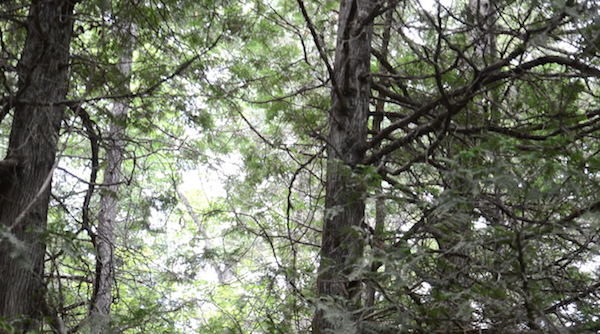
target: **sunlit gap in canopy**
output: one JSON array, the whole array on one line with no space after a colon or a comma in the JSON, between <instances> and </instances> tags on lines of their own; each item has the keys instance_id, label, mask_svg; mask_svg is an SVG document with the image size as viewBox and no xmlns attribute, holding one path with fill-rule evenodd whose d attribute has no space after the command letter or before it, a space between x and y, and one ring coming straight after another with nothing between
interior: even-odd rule
<instances>
[{"instance_id":1,"label":"sunlit gap in canopy","mask_svg":"<svg viewBox=\"0 0 600 334\"><path fill-rule=\"evenodd\" d=\"M454 0L417 0L414 4L414 8L418 11L424 10L429 13L435 14L440 10L444 13L444 8L448 8L452 6ZM420 24L413 27L406 27L402 28L402 32L407 37L414 43L420 45L424 45L425 43L419 31L425 29L429 26L427 22L420 22ZM395 51L392 51L392 56L395 56Z\"/></svg>"}]
</instances>

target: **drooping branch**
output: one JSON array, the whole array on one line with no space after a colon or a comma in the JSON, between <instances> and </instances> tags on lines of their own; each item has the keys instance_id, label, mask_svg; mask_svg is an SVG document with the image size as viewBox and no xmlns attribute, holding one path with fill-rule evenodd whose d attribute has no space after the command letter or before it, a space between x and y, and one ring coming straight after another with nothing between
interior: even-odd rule
<instances>
[{"instance_id":1,"label":"drooping branch","mask_svg":"<svg viewBox=\"0 0 600 334\"><path fill-rule=\"evenodd\" d=\"M90 177L87 190L84 199L82 210L82 225L90 237L93 245L96 246L96 233L92 230L90 220L90 204L95 188L99 166L99 142L101 138L97 125L91 119L88 112L79 105L77 105L74 110L78 113L85 128L86 133L90 142L91 156L91 166ZM74 106L69 105L73 110Z\"/></svg>"},{"instance_id":2,"label":"drooping branch","mask_svg":"<svg viewBox=\"0 0 600 334\"><path fill-rule=\"evenodd\" d=\"M327 69L329 75L331 79L334 91L343 106L345 106L345 101L343 95L336 78L334 71L332 67L322 44L323 42L317 33L304 4L303 0L297 0L299 6L306 22L309 30L310 31L320 56Z\"/></svg>"}]
</instances>

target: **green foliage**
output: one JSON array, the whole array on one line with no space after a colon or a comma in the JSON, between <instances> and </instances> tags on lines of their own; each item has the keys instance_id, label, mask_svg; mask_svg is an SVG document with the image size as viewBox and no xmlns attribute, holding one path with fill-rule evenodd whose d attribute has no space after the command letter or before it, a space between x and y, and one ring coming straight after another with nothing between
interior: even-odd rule
<instances>
[{"instance_id":1,"label":"green foliage","mask_svg":"<svg viewBox=\"0 0 600 334\"><path fill-rule=\"evenodd\" d=\"M478 28L467 4L458 2L430 8L418 1L384 2L393 20L386 34L386 12L376 16L372 47L383 56L372 58L370 80L373 92L369 138L355 146L366 149L366 160L354 168L327 159L327 128L336 124L329 116L332 82L327 66L334 60L339 1L314 1L305 3L324 53L320 55L296 1L108 1L78 2L71 54L68 103L60 139L59 165L53 177L48 228L43 235L46 244L45 281L47 288L46 302L71 332L89 331L89 306L93 296L98 255L94 250L99 197L109 190L102 184L114 102L127 100L130 116L118 125L125 127L123 181L118 192L117 242L111 325L116 333L308 333L315 308L344 332L461 333L480 329L545 330L566 323L590 332L598 329L598 299L589 289L598 283L597 260L600 224L597 218L600 164L598 134L598 6L594 1L569 5L564 1L541 2L511 1L498 3L497 29L493 29L498 54L478 58L474 38ZM363 292L350 315L347 300L316 294L322 218L345 208L325 209L327 162L350 181L345 186L368 204L364 224L340 232L349 238L360 238L365 248L363 256L352 260L351 278L359 281ZM16 68L26 33L19 23L27 14L27 5L16 0L0 4L2 104L8 113L0 125L0 149L4 152L9 139L11 99L18 97ZM3 226L0 240L27 263L27 251ZM134 48L131 75L125 79L119 70L120 57L131 42ZM92 131L99 143L98 176L92 179ZM0 332L16 333L12 319L0 319ZM374 115L383 112L380 128L390 130L379 139ZM197 222L176 191L181 189L189 199ZM83 201L93 185L86 209ZM88 116L93 125L85 124L81 116Z\"/></svg>"}]
</instances>

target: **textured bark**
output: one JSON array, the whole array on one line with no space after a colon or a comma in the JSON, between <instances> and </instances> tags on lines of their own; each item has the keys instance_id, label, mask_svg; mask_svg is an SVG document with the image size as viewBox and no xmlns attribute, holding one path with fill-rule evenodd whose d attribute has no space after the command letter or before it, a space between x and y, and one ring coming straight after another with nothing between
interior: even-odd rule
<instances>
[{"instance_id":1,"label":"textured bark","mask_svg":"<svg viewBox=\"0 0 600 334\"><path fill-rule=\"evenodd\" d=\"M382 242L381 239L385 231L385 227L387 212L386 204L383 195L382 183L379 181L378 189L376 191L378 196L375 205L375 225L374 232L372 237L371 246L374 255L377 256L380 251L377 246ZM386 18L384 26L383 37L380 54L383 60L388 57L388 49L391 36L391 31L394 11L390 10L386 14ZM382 99L378 100L375 107L376 114L373 120L372 129L373 133L379 133L381 129L384 120L385 104L385 98L381 95ZM367 311L375 305L375 296L376 290L373 282L369 281L366 286L365 311ZM371 276L375 274L383 264L381 261L373 261L370 266ZM374 162L379 166L385 163L385 159L378 159ZM387 73L384 66L379 66L379 73ZM389 85L387 81L381 79L382 84ZM376 150L380 148L379 144L374 147Z\"/></svg>"},{"instance_id":2,"label":"textured bark","mask_svg":"<svg viewBox=\"0 0 600 334\"><path fill-rule=\"evenodd\" d=\"M497 44L495 35L493 34L493 30L496 20L496 14L497 10L494 0L469 0L469 8L474 18L474 22L475 27L472 32L472 38L474 45L474 60L480 59L482 64L489 64L493 61L497 53Z\"/></svg>"},{"instance_id":3,"label":"textured bark","mask_svg":"<svg viewBox=\"0 0 600 334\"><path fill-rule=\"evenodd\" d=\"M373 26L370 15L375 7L376 2L371 0L342 0L340 5L337 41L336 46L332 95L332 105L329 119L327 180L326 191L325 216L322 236L321 259L317 283L317 292L323 302L315 314L312 333L344 332L349 334L357 328L349 315L359 302L360 294L360 277L353 275L363 265L359 262L363 249L363 238L358 230L364 219L364 191L359 178L354 173L357 166L365 156L369 110L370 88L370 48ZM327 297L332 297L336 302L329 305ZM326 311L331 306L337 311Z\"/></svg>"},{"instance_id":4,"label":"textured bark","mask_svg":"<svg viewBox=\"0 0 600 334\"><path fill-rule=\"evenodd\" d=\"M54 167L60 125L63 115L64 106L57 103L64 100L67 92L69 49L73 25L73 12L74 2L62 0L32 1L27 21L27 38L18 66L19 84L10 136L7 161L18 156L19 163L12 169L11 185L3 184L0 200L0 219L4 229L0 243L0 316L10 319L23 318L17 325L20 332L39 329L44 306L44 291L43 276L45 244L42 236L46 227L51 177Z\"/></svg>"},{"instance_id":5,"label":"textured bark","mask_svg":"<svg viewBox=\"0 0 600 334\"><path fill-rule=\"evenodd\" d=\"M128 101L114 101L112 115L114 120L111 125L107 136L106 161L106 166L104 170L103 189L99 204L98 223L96 243L96 252L97 256L95 284L91 309L92 333L103 333L109 331L110 311L113 297L112 292L114 277L115 228L118 211L118 196L119 184L123 178L121 168L124 157L125 144L124 140L125 130L124 125L126 121L128 112ZM122 85L121 89L126 93L130 90L130 75L132 64L133 39L129 31L135 32L135 28L125 31L126 44L120 57L118 67L121 75Z\"/></svg>"}]
</instances>

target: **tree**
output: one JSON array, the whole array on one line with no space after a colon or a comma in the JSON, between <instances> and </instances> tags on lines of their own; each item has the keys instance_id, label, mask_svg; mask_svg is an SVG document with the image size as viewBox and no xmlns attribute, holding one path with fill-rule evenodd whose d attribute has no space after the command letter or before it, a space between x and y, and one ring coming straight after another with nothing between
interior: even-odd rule
<instances>
[{"instance_id":1,"label":"tree","mask_svg":"<svg viewBox=\"0 0 600 334\"><path fill-rule=\"evenodd\" d=\"M364 119L363 127L372 124L368 137L344 143L351 147L365 147L366 154L355 169L355 179L365 180L381 178L384 182L384 194L378 194L373 183L327 183L328 193L349 194L345 187L367 188L360 201L386 197L391 219L378 239L369 236L376 231L366 226L353 233L346 232L347 245L372 240L365 253L357 252L338 262L321 257L321 267L331 266L335 272L351 272L356 281L376 286L375 302L360 303L360 293L354 303L354 319L345 323L357 330L374 331L456 332L481 328L510 331L525 327L531 330L564 330L564 323L575 318L566 310L560 311L551 305L572 305L575 299L586 296L574 328L595 328L594 321L584 310L598 302L589 292L598 280L579 270L577 263L583 259L575 250L588 254L593 249L581 243L587 233L567 226L597 226L597 221L584 213L596 211L596 197L585 191L574 195L570 189L596 184L586 171L577 172L573 161L589 161L596 154L579 150L580 145L596 147L595 140L587 137L596 122L590 97L595 94L598 69L571 56L562 43L572 38L570 27L585 35L584 18L595 3L531 5L526 15L512 2L473 2L451 6L438 3L429 9L422 2L389 2L372 15L376 21L371 54L384 71L371 71L373 122ZM570 289L550 277L565 277L566 273L553 264L564 260L581 289L569 298L558 297ZM386 37L382 14L393 12L393 36ZM337 306L328 308L330 318L337 317L347 301L340 297ZM377 264L377 270L355 270L355 263ZM328 136L334 134L338 118L331 116ZM330 76L332 89L336 88L338 69ZM324 221L323 239L328 237L328 219ZM557 153L557 142L564 143L563 153ZM543 213L549 204L556 211ZM337 35L346 33L341 23ZM575 241L580 247L567 246ZM591 37L582 37L585 45ZM541 291L553 291L552 297ZM324 311L318 307L317 318ZM598 60L587 58L591 65ZM364 222L373 223L367 215Z\"/></svg>"},{"instance_id":2,"label":"tree","mask_svg":"<svg viewBox=\"0 0 600 334\"><path fill-rule=\"evenodd\" d=\"M341 307L341 319L327 318L327 314L320 310L316 313L313 325L313 333L325 333L331 330L349 332L347 318L361 295L360 281L356 275L363 268L360 259L363 246L359 231L364 220L364 191L361 187L362 180L357 170L365 155L364 143L367 137L367 122L369 114L370 86L369 82L371 37L373 28L373 16L377 13L378 7L374 1L342 1L340 5L336 49L332 77L332 101L329 118L329 130L327 140L327 170L325 210L325 217L322 235L321 260L317 285L317 296L335 298ZM299 2L301 8L305 11L303 3Z\"/></svg>"},{"instance_id":3,"label":"tree","mask_svg":"<svg viewBox=\"0 0 600 334\"><path fill-rule=\"evenodd\" d=\"M69 48L66 96L56 99L65 107L59 131L46 226L35 231L47 249L39 275L40 297L30 313L47 316L28 327L10 328L27 314L2 315L0 331L19 332L34 328L57 333L97 332L148 333L296 333L301 332L497 334L510 333L585 333L598 331L599 281L595 260L600 239L598 219L598 106L597 3L593 1L366 1L194 1L168 0L157 2L121 1L80 2L74 7L74 32ZM10 154L14 144L7 122L21 119L24 108L53 110L48 102L32 104L15 92L26 76L17 71L17 58L25 65L25 20L30 3L11 0L0 3L0 104L0 147L10 153L0 164L0 188L23 174L29 160ZM1 247L12 252L11 260L27 264L31 248L15 231L5 228ZM133 52L121 34L129 23L138 27ZM125 74L118 65L131 53L131 73ZM193 188L195 174L204 176L204 192ZM128 105L125 120L115 117L118 107ZM14 189L9 189L3 203L13 200Z\"/></svg>"},{"instance_id":4,"label":"tree","mask_svg":"<svg viewBox=\"0 0 600 334\"><path fill-rule=\"evenodd\" d=\"M67 80L69 57L69 48L73 27L74 1L35 1L31 3L25 24L27 36L16 71L19 78L18 90L11 101L14 111L7 156L3 162L7 175L3 175L2 193L0 199L0 220L3 226L0 255L0 316L10 319L25 317L18 325L21 332L40 329L39 319L51 312L45 307L43 278L45 246L44 233L46 226L52 174L56 167L55 158L58 151L58 137L65 106L63 102L67 93Z\"/></svg>"},{"instance_id":5,"label":"tree","mask_svg":"<svg viewBox=\"0 0 600 334\"><path fill-rule=\"evenodd\" d=\"M138 252L139 238L123 236L123 231L134 234L144 230L154 207L169 207L168 187L156 185L156 191L150 195L142 194L140 189L149 188L148 183L138 188L136 168L144 169L148 160L140 159L135 154L156 157L170 149L173 138L180 137L185 124L203 124L208 127L211 120L204 112L182 108L183 100L192 94L180 87L189 87L183 75L184 71L215 46L222 36L222 30L211 28L218 15L216 11L206 16L196 14L210 6L188 2L169 3L171 9L144 4L93 2L77 4L75 23L71 7L58 8L62 2L34 3L30 20L33 26L40 17L58 26L50 25L51 31L43 36L30 38L25 42L19 38L23 24L19 17L30 5L12 1L2 3L2 53L9 61L5 64L2 117L14 121L8 157L3 162L2 188L12 179L12 171L30 181L33 168L43 175L44 192L33 192L32 187L3 192L4 206L14 202L14 197L22 191L41 200L35 203L51 200L50 215L37 209L29 211L45 221L47 216L51 224L35 226L25 230L36 234L35 264L36 298L35 308L1 313L7 320L0 325L11 324L18 316L31 317L27 312L34 312L37 318L44 314L57 321L55 331L79 331L93 323L87 313L108 313L112 307L116 328L146 325L155 314L130 311L136 308L143 309L169 287L132 290L122 299L132 304L110 305L132 278L125 275L126 268L140 266L135 261L152 261L141 254L123 258L123 252ZM36 138L54 139L60 143L60 152L41 145L42 156L59 155L47 172L35 165L40 159L26 159L30 174L21 175L21 155L14 155L12 146L20 143L12 139L28 133ZM135 55L120 41L114 41L112 33L124 22L134 22L142 27L139 42L144 51ZM29 252L30 245L19 242L13 237L20 236L9 228L3 241L5 259L15 261L5 264L15 271L14 262L28 259L21 250ZM138 65L134 93L125 88L129 76L118 69L118 55L132 55ZM26 43L20 65L24 69L19 81L25 82L18 95L11 91L13 51L18 48ZM41 107L40 116L51 115L52 126L45 126L44 119L38 120L40 135L16 128L36 107ZM97 220L115 222L114 196L129 199L116 202L119 206L128 208L126 219L116 216L123 226L112 231L113 224L97 224ZM134 116L129 120L113 117L109 109L127 100ZM71 42L60 39L62 24L77 28ZM37 90L41 85L46 92L55 87L63 95L39 99ZM108 136L112 132L119 132L116 148L121 152L127 144L130 155L118 155ZM53 33L48 54L40 53L41 46L31 46L30 42L46 41ZM4 277L2 289L11 290L11 281L28 282L14 275ZM204 38L200 39L188 29L195 24L207 29ZM134 278L150 286L155 283L143 272L139 272ZM40 69L59 70L61 77L49 78ZM168 126L159 125L161 132L153 128L166 117L177 122ZM155 308L159 312L171 312L176 306L165 304ZM170 29L160 31L155 27L166 21L173 24ZM172 44L153 45L155 38L176 41ZM102 176L104 168L106 187L98 186L96 176ZM188 40L192 46L184 53L180 45L173 45ZM125 179L110 178L110 172L118 169ZM27 84L28 78L41 77L45 83ZM172 21L173 8L187 13ZM123 181L135 184L125 189L115 187ZM155 106L157 96L164 96L165 103ZM96 289L91 278L98 269ZM52 192L50 186L52 172L56 172ZM38 17L38 8L51 12ZM27 304L31 298L12 299ZM62 108L69 107L66 117L62 118ZM98 210L100 202L111 210ZM166 326L167 320L153 325L157 327ZM100 257L98 266L89 259ZM81 176L83 171L90 174L89 180ZM61 108L61 118L57 117L58 104ZM51 114L43 111L53 105ZM43 248L48 245L45 262ZM144 65L155 70L143 71ZM160 137L167 132L168 141ZM2 298L15 297L4 293ZM42 321L30 328L39 328Z\"/></svg>"},{"instance_id":6,"label":"tree","mask_svg":"<svg viewBox=\"0 0 600 334\"><path fill-rule=\"evenodd\" d=\"M109 329L110 311L113 297L112 287L115 276L115 252L116 240L115 233L118 209L118 189L122 179L121 165L125 157L125 145L124 138L128 107L127 100L123 101L114 101L113 112L110 116L113 120L110 126L107 138L109 142L106 149L106 163L103 183L105 187L102 191L99 203L98 221L97 232L94 239L97 259L94 287L91 305L92 328L94 333L104 333ZM130 77L132 61L133 46L137 28L124 22L124 28L122 32L123 47L118 66L121 75L122 89L124 95L129 93Z\"/></svg>"}]
</instances>

